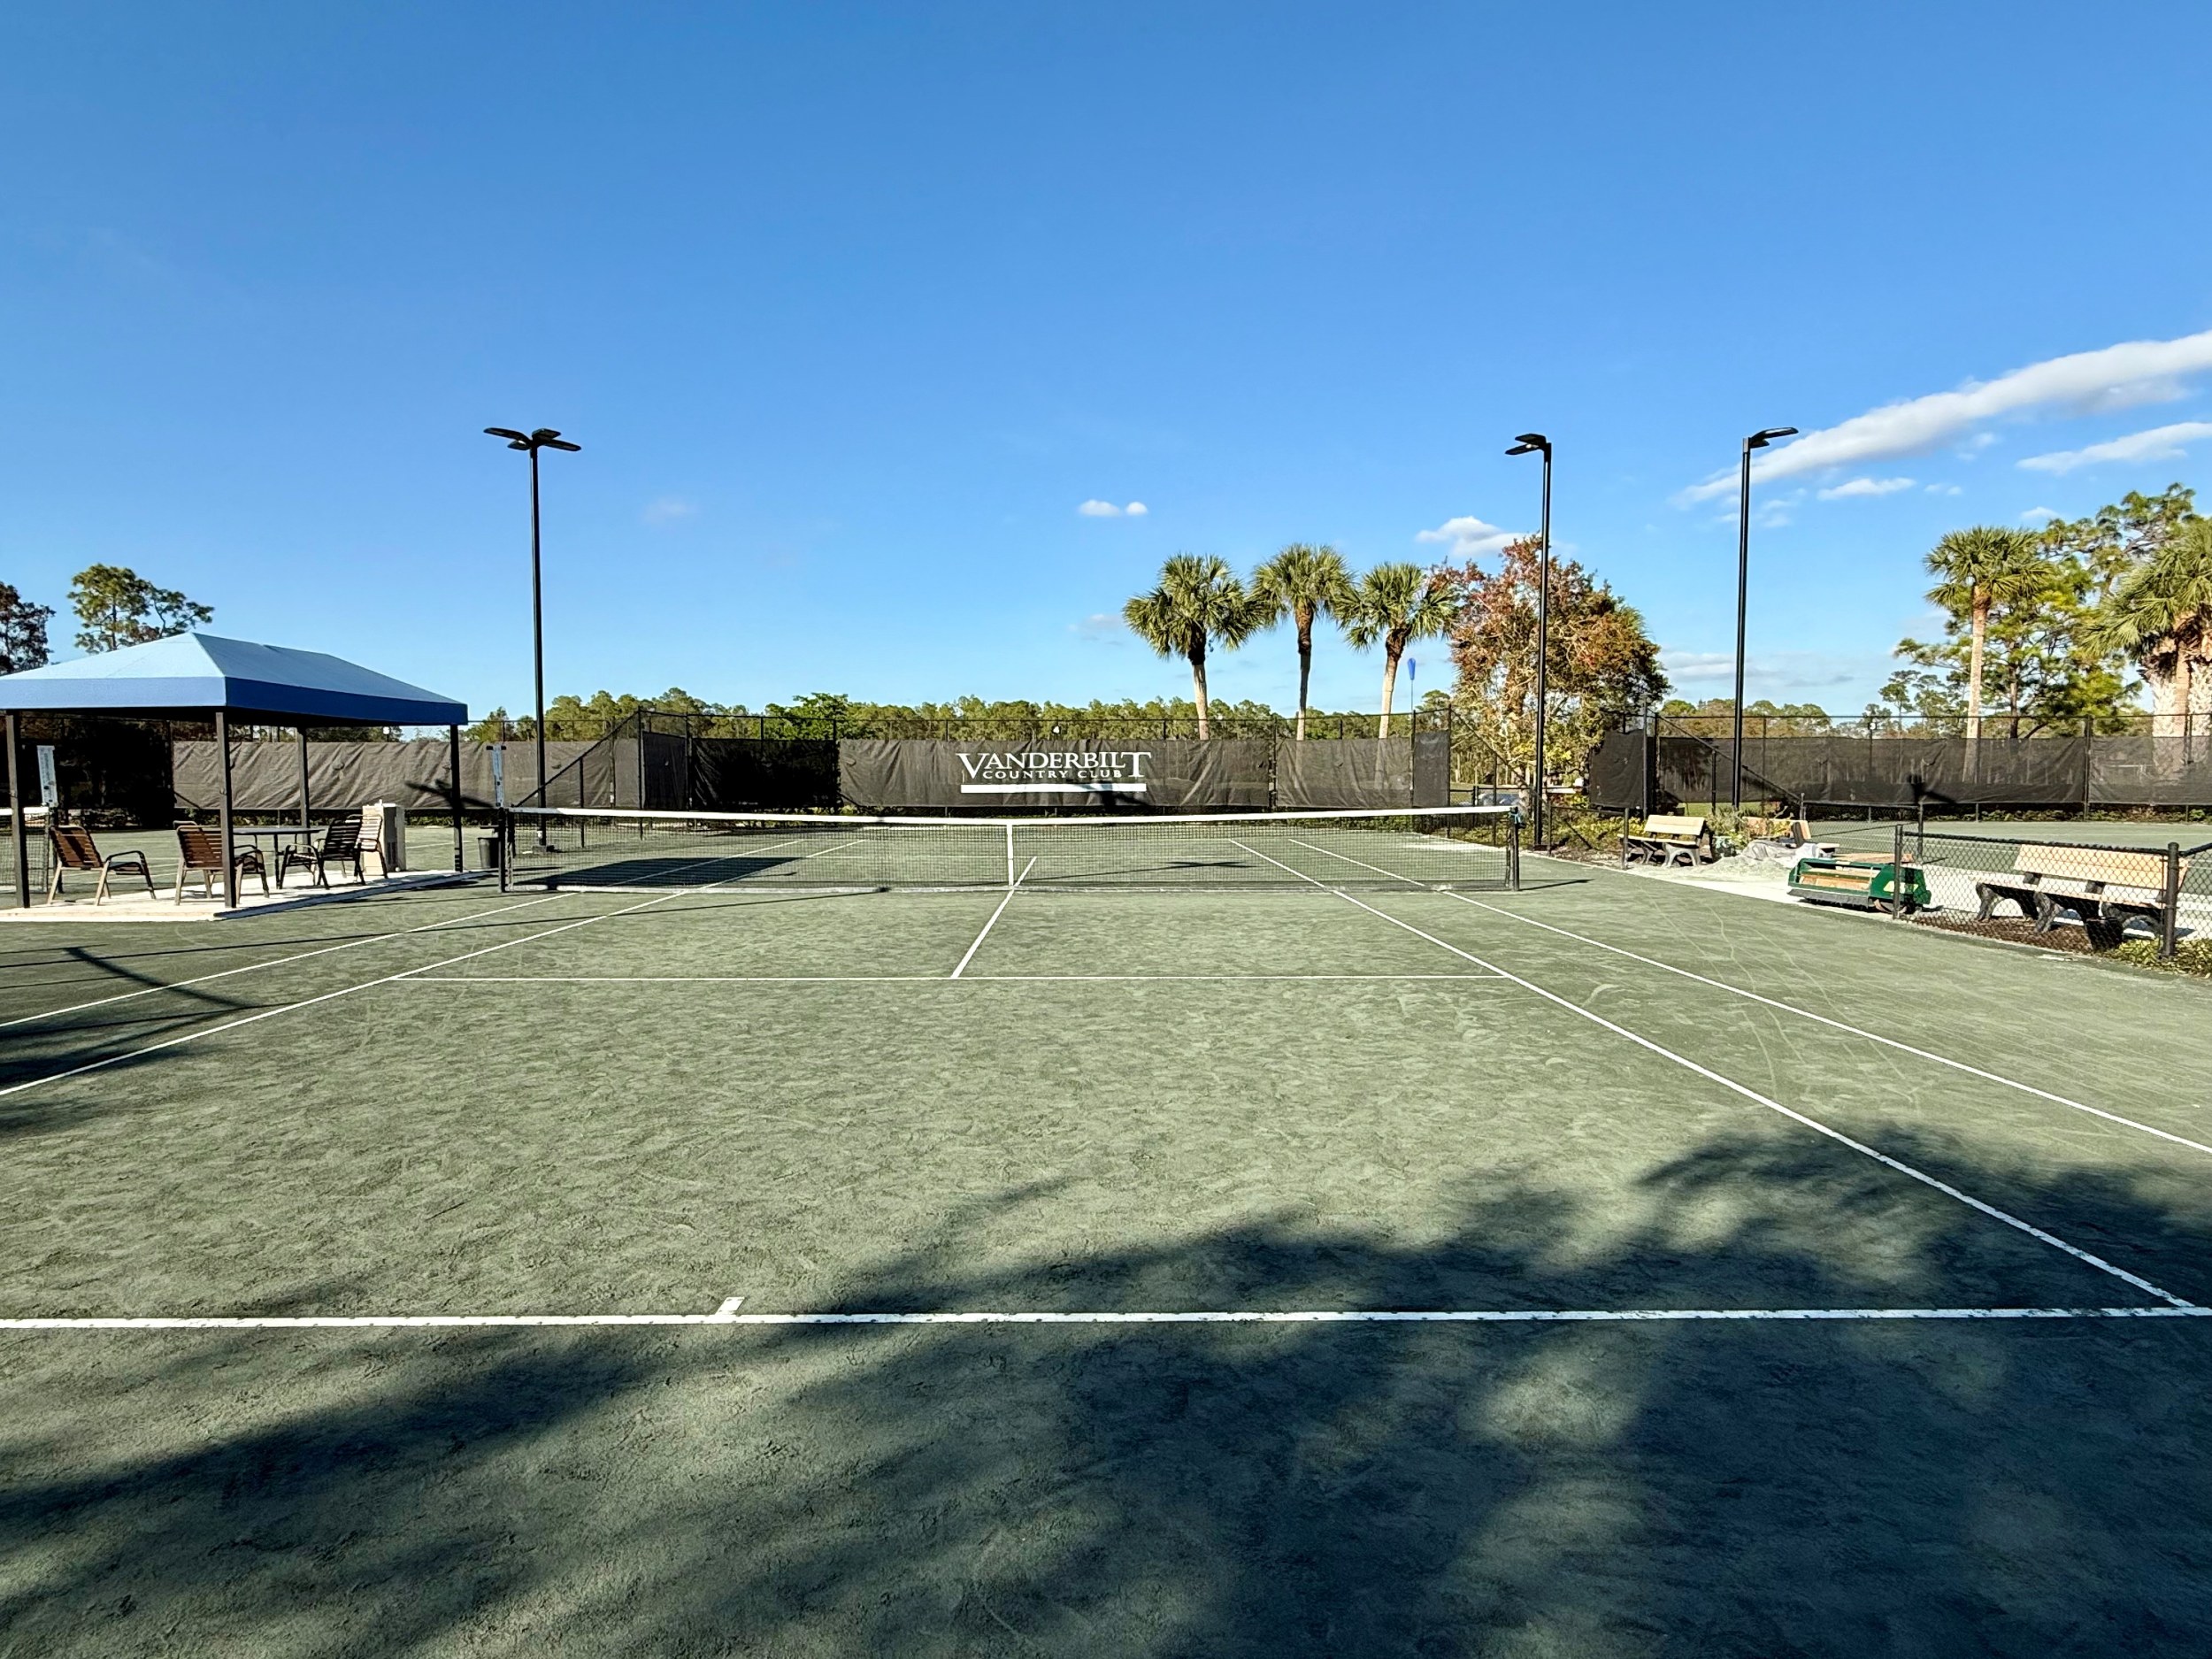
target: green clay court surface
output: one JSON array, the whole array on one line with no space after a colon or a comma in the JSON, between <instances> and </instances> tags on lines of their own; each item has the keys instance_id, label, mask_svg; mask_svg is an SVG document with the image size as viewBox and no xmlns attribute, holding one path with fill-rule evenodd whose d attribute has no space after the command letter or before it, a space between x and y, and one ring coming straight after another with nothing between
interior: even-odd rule
<instances>
[{"instance_id":1,"label":"green clay court surface","mask_svg":"<svg viewBox=\"0 0 2212 1659\"><path fill-rule=\"evenodd\" d=\"M2212 1647L2212 997L2202 986L1531 858L1523 892L510 893L434 889L180 931L17 926L0 938L1 1282L0 1653L2085 1654Z\"/></svg>"}]
</instances>

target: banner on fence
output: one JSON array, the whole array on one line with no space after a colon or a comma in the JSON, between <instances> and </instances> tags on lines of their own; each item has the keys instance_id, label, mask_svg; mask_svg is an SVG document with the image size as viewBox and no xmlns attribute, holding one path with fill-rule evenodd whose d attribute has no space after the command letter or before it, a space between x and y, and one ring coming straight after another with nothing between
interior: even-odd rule
<instances>
[{"instance_id":1,"label":"banner on fence","mask_svg":"<svg viewBox=\"0 0 2212 1659\"><path fill-rule=\"evenodd\" d=\"M984 815L1012 811L1265 810L1269 803L1273 745L1270 740L1223 739L1206 741L1173 740L1011 743L940 740L844 740L838 744L840 790L846 803L870 811L965 810Z\"/></svg>"}]
</instances>

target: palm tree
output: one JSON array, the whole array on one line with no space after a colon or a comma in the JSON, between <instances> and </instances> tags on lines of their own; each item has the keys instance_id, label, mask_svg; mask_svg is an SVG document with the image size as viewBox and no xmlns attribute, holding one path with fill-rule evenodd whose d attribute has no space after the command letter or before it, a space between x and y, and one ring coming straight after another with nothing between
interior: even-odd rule
<instances>
[{"instance_id":1,"label":"palm tree","mask_svg":"<svg viewBox=\"0 0 2212 1659\"><path fill-rule=\"evenodd\" d=\"M1314 623L1321 614L1341 619L1352 600L1353 589L1341 557L1333 547L1292 543L1255 571L1249 589L1254 603L1264 608L1270 624L1287 613L1294 623L1300 666L1295 740L1305 741Z\"/></svg>"},{"instance_id":2,"label":"palm tree","mask_svg":"<svg viewBox=\"0 0 2212 1659\"><path fill-rule=\"evenodd\" d=\"M2212 700L2212 519L2196 518L2188 522L2121 582L2095 615L2091 643L2126 656L2140 664L2154 695L2154 733L2163 720L2173 720L2184 735L2191 734L2199 702Z\"/></svg>"},{"instance_id":3,"label":"palm tree","mask_svg":"<svg viewBox=\"0 0 2212 1659\"><path fill-rule=\"evenodd\" d=\"M1233 649L1271 619L1269 611L1252 599L1225 562L1217 557L1179 553L1165 560L1158 585L1149 593L1129 599L1122 612L1129 626L1164 657L1184 656L1191 665L1199 738L1209 737L1209 710L1205 664L1210 644Z\"/></svg>"},{"instance_id":4,"label":"palm tree","mask_svg":"<svg viewBox=\"0 0 2212 1659\"><path fill-rule=\"evenodd\" d=\"M2051 574L2037 534L2008 526L1978 526L1947 534L1926 557L1926 568L1940 580L1927 596L1953 614L1966 614L1970 625L1966 735L1970 745L1980 736L1984 657L1988 621L1994 606L2026 600L2049 582Z\"/></svg>"},{"instance_id":5,"label":"palm tree","mask_svg":"<svg viewBox=\"0 0 2212 1659\"><path fill-rule=\"evenodd\" d=\"M1458 607L1446 584L1412 563L1386 563L1372 568L1359 580L1342 618L1348 641L1360 649L1381 643L1385 656L1379 737L1388 737L1396 671L1408 646L1417 639L1444 634L1454 619Z\"/></svg>"}]
</instances>

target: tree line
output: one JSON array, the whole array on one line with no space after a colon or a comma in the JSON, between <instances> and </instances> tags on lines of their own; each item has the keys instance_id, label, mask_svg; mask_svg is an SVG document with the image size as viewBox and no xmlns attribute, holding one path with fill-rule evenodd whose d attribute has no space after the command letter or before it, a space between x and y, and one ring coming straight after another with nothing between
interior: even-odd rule
<instances>
[{"instance_id":1,"label":"tree line","mask_svg":"<svg viewBox=\"0 0 2212 1659\"><path fill-rule=\"evenodd\" d=\"M95 563L74 576L66 599L80 625L74 644L89 655L178 634L212 620L214 611L176 590L161 588L127 567ZM56 613L54 608L28 600L12 585L0 581L0 674L43 666L50 660L49 626Z\"/></svg>"},{"instance_id":2,"label":"tree line","mask_svg":"<svg viewBox=\"0 0 2212 1659\"><path fill-rule=\"evenodd\" d=\"M1162 656L1188 662L1201 736L1209 731L1206 667L1210 649L1233 649L1286 619L1292 624L1300 667L1296 735L1305 736L1314 630L1323 618L1335 623L1354 649L1382 648L1383 667L1378 735L1389 735L1398 667L1411 643L1430 636L1448 639L1455 671L1454 690L1435 695L1518 776L1533 765L1538 597L1542 558L1536 540L1524 537L1501 549L1494 569L1475 557L1460 565L1386 562L1355 578L1335 548L1303 543L1287 545L1244 580L1218 557L1179 553L1166 560L1156 586L1123 607L1127 626ZM1669 686L1640 615L1574 559L1554 557L1551 566L1544 673L1554 755L1579 756L1612 724L1655 707Z\"/></svg>"},{"instance_id":3,"label":"tree line","mask_svg":"<svg viewBox=\"0 0 2212 1659\"><path fill-rule=\"evenodd\" d=\"M1993 713L2016 736L2024 721L2124 724L2146 688L2151 695L2153 733L2183 733L2191 719L2212 718L2212 521L2195 511L2193 489L2177 483L2152 496L2135 491L2080 519L2055 519L2039 530L1983 524L1948 533L1924 557L1935 582L1927 595L1945 614L1943 638L1928 642L1907 638L1895 649L1901 664L1867 714L1915 718L1959 730L1977 741Z\"/></svg>"},{"instance_id":4,"label":"tree line","mask_svg":"<svg viewBox=\"0 0 2212 1659\"><path fill-rule=\"evenodd\" d=\"M1437 573L1409 563L1384 563L1355 579L1334 547L1297 543L1287 546L1244 580L1218 557L1179 553L1167 559L1152 590L1128 599L1122 611L1128 626L1164 657L1183 657L1190 667L1198 736L1210 736L1210 713L1206 668L1211 649L1235 649L1255 634L1288 618L1294 626L1300 667L1294 734L1302 741L1306 737L1314 627L1324 618L1337 623L1356 649L1383 648L1384 664L1379 736L1388 737L1398 666L1411 642L1443 634L1455 615L1448 585Z\"/></svg>"},{"instance_id":5,"label":"tree line","mask_svg":"<svg viewBox=\"0 0 2212 1659\"><path fill-rule=\"evenodd\" d=\"M672 687L653 696L600 690L587 697L565 693L548 702L545 727L549 741L595 741L618 729L643 710L681 717L691 736L782 739L960 737L984 740L1058 737L1078 740L1192 735L1196 730L1196 706L1187 698L1096 700L1079 704L1045 700L990 699L972 695L910 703L884 703L830 692L816 692L752 708L741 703L718 703ZM1211 703L1209 730L1217 737L1277 737L1293 724L1291 718L1259 700ZM527 741L535 733L533 718L496 708L466 729L470 741ZM1378 718L1370 711L1310 710L1309 722L1318 735L1371 736ZM1435 690L1421 700L1425 715L1448 707L1447 694Z\"/></svg>"}]
</instances>

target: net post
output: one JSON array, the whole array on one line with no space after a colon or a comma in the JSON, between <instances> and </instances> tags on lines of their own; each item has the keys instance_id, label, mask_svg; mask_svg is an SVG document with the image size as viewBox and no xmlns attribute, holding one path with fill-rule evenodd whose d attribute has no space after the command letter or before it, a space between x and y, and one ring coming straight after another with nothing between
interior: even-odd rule
<instances>
[{"instance_id":1,"label":"net post","mask_svg":"<svg viewBox=\"0 0 2212 1659\"><path fill-rule=\"evenodd\" d=\"M2164 888L2160 933L2159 956L2170 961L2176 955L2177 949L2177 923L2181 886L2181 849L2177 841L2170 841L2165 852Z\"/></svg>"},{"instance_id":2,"label":"net post","mask_svg":"<svg viewBox=\"0 0 2212 1659\"><path fill-rule=\"evenodd\" d=\"M1016 858L1014 825L1012 819L1004 822L1005 842L1006 886L1010 891L1015 886L1017 880L1015 864Z\"/></svg>"},{"instance_id":3,"label":"net post","mask_svg":"<svg viewBox=\"0 0 2212 1659\"><path fill-rule=\"evenodd\" d=\"M1508 818L1508 844L1507 875L1509 890L1519 892L1521 886L1521 817L1518 808L1510 810Z\"/></svg>"},{"instance_id":4,"label":"net post","mask_svg":"<svg viewBox=\"0 0 2212 1659\"><path fill-rule=\"evenodd\" d=\"M1904 822L1901 819L1893 826L1893 841L1891 871L1893 887L1892 900L1892 913L1898 919L1905 919L1907 913L1907 891L1905 870L1906 849L1906 830Z\"/></svg>"},{"instance_id":5,"label":"net post","mask_svg":"<svg viewBox=\"0 0 2212 1659\"><path fill-rule=\"evenodd\" d=\"M503 895L511 890L510 875L515 842L513 820L511 811L503 803L495 810L495 833L498 869L499 889Z\"/></svg>"}]
</instances>

